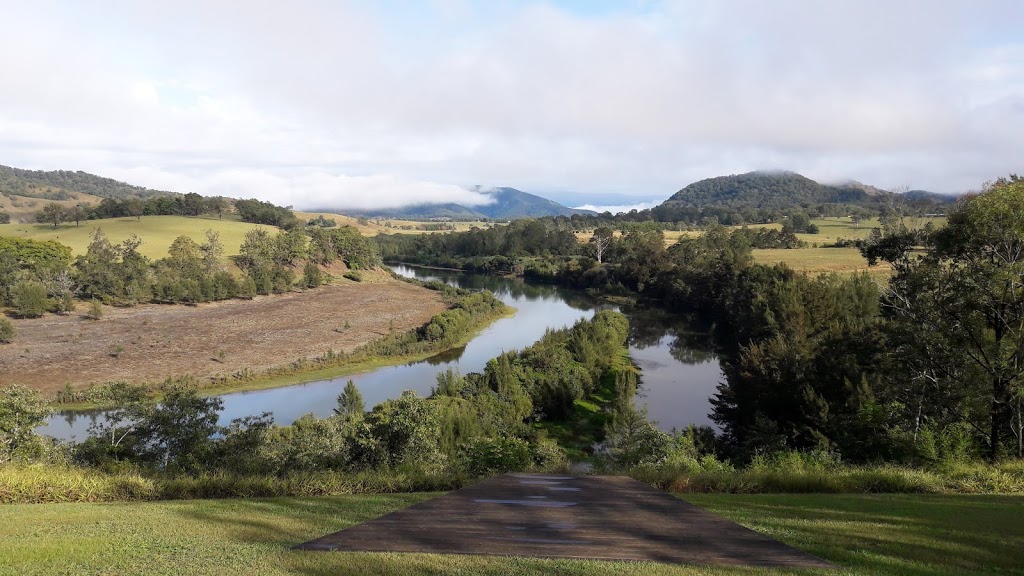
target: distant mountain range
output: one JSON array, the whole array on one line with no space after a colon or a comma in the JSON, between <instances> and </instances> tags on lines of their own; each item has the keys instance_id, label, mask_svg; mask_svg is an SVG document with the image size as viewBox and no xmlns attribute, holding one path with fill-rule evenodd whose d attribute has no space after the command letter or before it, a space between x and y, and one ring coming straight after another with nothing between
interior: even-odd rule
<instances>
[{"instance_id":1,"label":"distant mountain range","mask_svg":"<svg viewBox=\"0 0 1024 576\"><path fill-rule=\"evenodd\" d=\"M709 178L687 185L651 211L651 217L662 221L697 220L704 214L723 212L742 213L746 222L764 220L765 215L832 204L877 209L894 195L890 192L852 180L837 184L823 184L793 172L757 172ZM458 220L485 219L505 220L521 218L583 214L595 215L593 211L570 208L548 199L507 187L485 189L477 187L475 191L492 196L494 202L478 206L468 206L452 203L422 204L390 209L364 210L346 210L327 205L316 211L341 213L350 216L418 220L448 218ZM141 187L79 171L36 171L0 166L0 188L1 202L20 197L69 202L87 194L86 201L95 202L103 198L119 199L178 194ZM912 205L938 208L954 201L956 197L912 189L901 197Z\"/></svg>"},{"instance_id":2,"label":"distant mountain range","mask_svg":"<svg viewBox=\"0 0 1024 576\"><path fill-rule=\"evenodd\" d=\"M336 209L332 210L350 216L414 220L422 220L442 218L461 219L492 219L503 220L552 216L570 216L574 214L597 214L591 211L570 208L548 199L512 188L502 187L490 189L476 189L481 193L489 195L495 200L489 204L469 207L453 203L416 205L390 209L362 210Z\"/></svg>"}]
</instances>

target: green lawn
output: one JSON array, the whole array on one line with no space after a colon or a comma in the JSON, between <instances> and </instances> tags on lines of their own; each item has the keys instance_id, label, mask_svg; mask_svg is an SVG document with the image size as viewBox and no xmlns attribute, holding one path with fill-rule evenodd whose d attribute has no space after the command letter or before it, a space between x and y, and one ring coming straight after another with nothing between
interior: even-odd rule
<instances>
[{"instance_id":1,"label":"green lawn","mask_svg":"<svg viewBox=\"0 0 1024 576\"><path fill-rule=\"evenodd\" d=\"M139 220L132 218L116 218L81 222L80 226L70 223L62 224L56 228L45 224L0 224L0 236L9 236L42 240L56 240L71 247L75 255L84 254L91 240L90 236L95 228L100 228L112 242L117 243L134 234L140 237L143 242L139 250L144 255L153 259L166 257L168 248L175 238L185 234L199 243L205 242L205 230L210 229L218 231L227 256L237 254L247 232L254 228L264 228L274 233L275 227L246 223L229 219L220 220L214 217L144 216Z\"/></svg>"},{"instance_id":2,"label":"green lawn","mask_svg":"<svg viewBox=\"0 0 1024 576\"><path fill-rule=\"evenodd\" d=\"M650 574L683 575L710 574L777 574L785 572L567 560L545 560L418 554L325 553L288 550L291 546L427 498L432 494L387 495L235 500L203 500L145 503L12 505L0 506L0 574L37 574L333 574ZM684 495L687 500L838 564L844 573L925 575L981 573L1020 574L1024 561L1024 497L1004 496L872 495Z\"/></svg>"}]
</instances>

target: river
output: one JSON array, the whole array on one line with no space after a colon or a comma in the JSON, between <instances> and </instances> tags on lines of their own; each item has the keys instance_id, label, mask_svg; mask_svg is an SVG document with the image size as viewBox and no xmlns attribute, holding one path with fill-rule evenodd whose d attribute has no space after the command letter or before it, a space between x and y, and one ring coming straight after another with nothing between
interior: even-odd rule
<instances>
[{"instance_id":1,"label":"river","mask_svg":"<svg viewBox=\"0 0 1024 576\"><path fill-rule=\"evenodd\" d=\"M450 367L464 373L482 371L487 361L503 352L526 347L538 340L548 328L557 329L591 317L597 310L610 307L581 293L552 286L532 284L523 280L399 266L394 271L405 276L423 279L438 279L462 288L490 290L505 303L517 309L514 316L498 320L482 331L465 346L418 362L381 368L366 373L266 390L231 393L223 396L222 425L237 417L272 412L276 423L286 425L305 414L329 416L338 396L349 378L357 384L368 407L410 389L427 396L436 383L435 374ZM625 311L630 320L630 354L641 369L641 385L636 400L638 406L647 406L649 417L665 430L691 425L711 425L709 398L722 378L718 360L711 351L709 335L691 332L684 320L650 309L640 312ZM38 432L63 439L85 439L90 425L102 416L102 411L55 414Z\"/></svg>"}]
</instances>

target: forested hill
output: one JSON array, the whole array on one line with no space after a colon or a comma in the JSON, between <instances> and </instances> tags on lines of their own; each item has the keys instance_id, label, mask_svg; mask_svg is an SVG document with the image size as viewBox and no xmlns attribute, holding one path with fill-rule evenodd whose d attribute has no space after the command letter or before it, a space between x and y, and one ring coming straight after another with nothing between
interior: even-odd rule
<instances>
[{"instance_id":1,"label":"forested hill","mask_svg":"<svg viewBox=\"0 0 1024 576\"><path fill-rule=\"evenodd\" d=\"M861 204L866 203L876 203L883 192L871 187L854 182L838 187L824 185L794 172L751 172L744 174L716 177L698 181L687 186L669 198L666 202L699 208L712 207L732 207L763 208L784 210L828 203Z\"/></svg>"},{"instance_id":2,"label":"forested hill","mask_svg":"<svg viewBox=\"0 0 1024 576\"><path fill-rule=\"evenodd\" d=\"M490 204L468 207L453 203L437 204L425 204L392 209L366 210L340 210L345 215L417 220L435 218L470 219L512 219L551 216L570 216L574 214L595 214L589 211L570 208L548 199L512 188L502 187L488 190L477 189L493 197L494 201Z\"/></svg>"},{"instance_id":3,"label":"forested hill","mask_svg":"<svg viewBox=\"0 0 1024 576\"><path fill-rule=\"evenodd\" d=\"M0 165L0 194L55 200L68 200L73 198L72 194L86 194L102 198L108 198L121 200L134 197L141 198L174 194L170 192L159 191L132 185L109 178L102 177L79 171L34 171Z\"/></svg>"},{"instance_id":4,"label":"forested hill","mask_svg":"<svg viewBox=\"0 0 1024 576\"><path fill-rule=\"evenodd\" d=\"M846 215L855 207L876 213L889 201L898 198L892 193L854 181L836 185L825 185L793 172L751 172L743 174L708 178L688 185L652 211L656 220L664 221L692 220L699 215L714 215L725 224L732 221L745 222L774 221L778 216L800 210L827 215ZM922 207L951 203L955 198L922 191L915 191L901 199Z\"/></svg>"}]
</instances>

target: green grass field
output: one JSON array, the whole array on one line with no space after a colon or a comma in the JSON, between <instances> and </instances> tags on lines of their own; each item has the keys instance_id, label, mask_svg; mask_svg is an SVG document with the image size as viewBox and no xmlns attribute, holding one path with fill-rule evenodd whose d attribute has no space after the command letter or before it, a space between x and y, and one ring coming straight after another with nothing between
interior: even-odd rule
<instances>
[{"instance_id":1,"label":"green grass field","mask_svg":"<svg viewBox=\"0 0 1024 576\"><path fill-rule=\"evenodd\" d=\"M288 550L291 546L431 497L426 493L335 497L184 501L145 503L16 505L0 506L0 574L299 574L303 575L382 574L642 574L687 575L710 574L835 574L821 571L782 571L669 566L654 564L417 554L328 553ZM950 574L1020 574L1024 563L1024 496L856 495L733 495L687 494L684 499L837 564L844 574L896 574L915 576Z\"/></svg>"},{"instance_id":2,"label":"green grass field","mask_svg":"<svg viewBox=\"0 0 1024 576\"><path fill-rule=\"evenodd\" d=\"M801 249L757 249L752 251L753 258L757 262L763 264L772 264L784 262L791 268L798 271L808 272L813 274L830 272L847 273L866 271L874 277L880 279L887 279L891 273L891 267L886 263L881 263L870 268L858 248L803 248Z\"/></svg>"},{"instance_id":3,"label":"green grass field","mask_svg":"<svg viewBox=\"0 0 1024 576\"><path fill-rule=\"evenodd\" d=\"M200 243L205 241L205 230L211 229L219 232L227 256L237 254L247 232L254 228L264 228L276 233L276 227L246 223L230 219L220 220L214 217L144 216L139 220L132 218L118 218L88 221L83 221L79 227L72 223L65 223L55 228L51 225L41 224L10 224L0 225L0 236L9 236L39 240L55 240L71 247L75 255L86 253L92 231L99 227L113 243L117 243L134 234L140 237L143 242L139 249L142 254L152 259L166 257L168 248L175 238L185 234Z\"/></svg>"}]
</instances>

